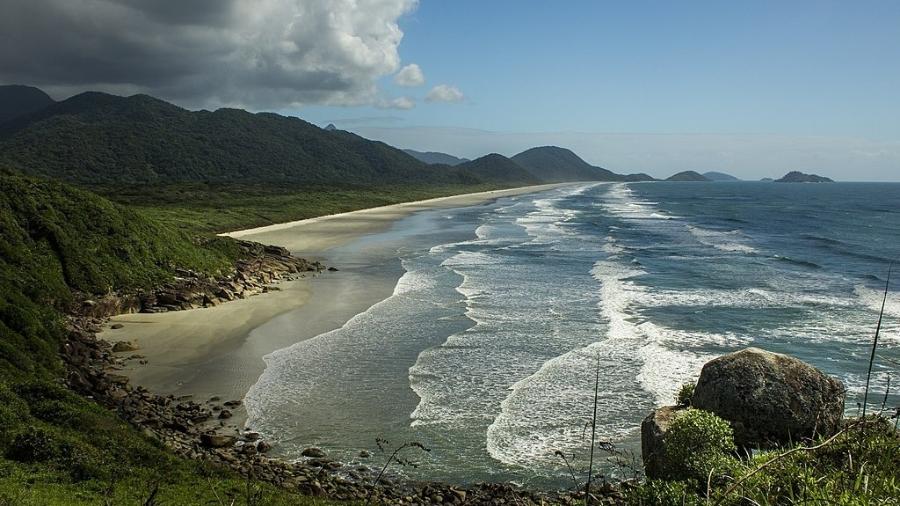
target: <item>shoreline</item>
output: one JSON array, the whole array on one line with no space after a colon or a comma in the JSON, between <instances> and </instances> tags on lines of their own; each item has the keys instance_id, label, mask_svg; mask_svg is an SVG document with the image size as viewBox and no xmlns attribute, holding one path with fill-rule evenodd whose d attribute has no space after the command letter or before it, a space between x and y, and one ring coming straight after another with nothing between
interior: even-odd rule
<instances>
[{"instance_id":1,"label":"shoreline","mask_svg":"<svg viewBox=\"0 0 900 506\"><path fill-rule=\"evenodd\" d=\"M152 314L134 313L114 316L106 323L98 337L111 343L129 341L137 344L137 351L118 354L122 358L136 356L141 358L128 360L119 372L129 378L131 382L157 394L189 398L201 403L215 397L225 400L241 401L265 369L264 355L340 327L353 317L391 295L401 273L364 274L340 271L279 283L276 290L215 307ZM481 205L500 198L540 192L572 183L512 188L402 203L232 232L220 235L284 247L296 256L316 260L324 259L327 252L366 236L388 230L397 221L420 211ZM227 429L242 430L246 421L245 409L241 406L234 410ZM269 331L266 339L254 337L255 330L264 328Z\"/></svg>"},{"instance_id":2,"label":"shoreline","mask_svg":"<svg viewBox=\"0 0 900 506\"><path fill-rule=\"evenodd\" d=\"M327 250L346 244L362 236L376 233L386 230L396 221L420 211L473 206L488 203L500 198L539 192L579 183L559 183L553 184L527 186L507 189L456 195L389 205L317 217L220 234L222 236L282 246L299 256L311 256L320 255Z\"/></svg>"}]
</instances>

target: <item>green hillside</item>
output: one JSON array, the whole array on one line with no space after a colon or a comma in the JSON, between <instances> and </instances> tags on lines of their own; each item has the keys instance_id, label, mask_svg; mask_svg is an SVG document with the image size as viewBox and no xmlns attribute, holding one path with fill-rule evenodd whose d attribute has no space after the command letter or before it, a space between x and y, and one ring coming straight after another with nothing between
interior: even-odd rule
<instances>
[{"instance_id":1,"label":"green hillside","mask_svg":"<svg viewBox=\"0 0 900 506\"><path fill-rule=\"evenodd\" d=\"M351 181L364 183L453 181L453 174L432 169L408 155L383 143L373 142L343 131L326 131L299 119L272 114L255 114L233 109L192 112L148 96L139 95L126 98L94 92L79 95L45 109L39 113L12 121L0 129L0 158L28 174L56 178L80 184L197 182L201 181L269 183L289 182L309 184Z\"/></svg>"},{"instance_id":2,"label":"green hillside","mask_svg":"<svg viewBox=\"0 0 900 506\"><path fill-rule=\"evenodd\" d=\"M38 180L0 173L0 306L0 504L145 504L155 487L159 487L154 504L211 504L218 497L237 497L248 484L226 471L178 458L107 410L63 387L64 370L59 355L65 335L61 312L73 299L73 290L102 295L112 289L142 288L172 278L175 266L212 273L232 266L236 250L230 240L198 241L97 196L59 183ZM287 493L254 483L276 504L288 504ZM312 504L291 496L291 504Z\"/></svg>"},{"instance_id":3,"label":"green hillside","mask_svg":"<svg viewBox=\"0 0 900 506\"><path fill-rule=\"evenodd\" d=\"M546 177L535 177L499 155L455 166L429 165L396 148L340 130L325 130L297 118L268 113L255 114L235 109L193 112L145 95L121 97L91 91L53 105L37 113L14 120L0 127L0 160L30 175L58 179L82 185L148 184L161 185L192 183L290 185L295 188L333 185L341 187L397 185L413 186L494 184L512 185L524 182L547 182L561 180L551 173Z\"/></svg>"},{"instance_id":4,"label":"green hillside","mask_svg":"<svg viewBox=\"0 0 900 506\"><path fill-rule=\"evenodd\" d=\"M455 167L463 174L468 176L473 183L480 181L488 183L511 183L515 185L527 185L550 181L555 182L561 180L553 178L540 178L510 159L496 153L492 153L474 160L460 164Z\"/></svg>"}]
</instances>

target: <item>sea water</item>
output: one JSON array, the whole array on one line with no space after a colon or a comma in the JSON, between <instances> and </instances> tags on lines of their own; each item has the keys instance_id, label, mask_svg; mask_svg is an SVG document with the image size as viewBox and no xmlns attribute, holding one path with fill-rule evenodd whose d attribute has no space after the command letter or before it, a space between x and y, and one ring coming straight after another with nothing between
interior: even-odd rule
<instances>
[{"instance_id":1,"label":"sea water","mask_svg":"<svg viewBox=\"0 0 900 506\"><path fill-rule=\"evenodd\" d=\"M900 251L900 184L791 184L735 183L584 183L468 208L423 212L398 222L393 229L332 252L355 260L372 248L389 248L402 273L392 295L334 330L266 356L267 369L246 398L250 426L275 443L282 458L299 458L304 447L319 446L341 461L375 464L384 458L358 459L359 450L374 450L376 437L390 441L389 447L416 440L432 450L406 452L419 466L397 469L412 478L461 482L507 480L535 486L564 487L571 482L559 450L581 474L588 455L595 375L599 368L597 438L630 455L639 455L639 423L656 406L671 404L680 385L696 379L705 361L749 345L794 355L841 379L848 388L848 413L855 412L863 391L869 355L889 263ZM869 403L881 409L887 377L893 372L897 392L900 379L900 291L889 292ZM628 473L604 452L600 465L607 474ZM900 397L889 393L886 406L897 406Z\"/></svg>"}]
</instances>

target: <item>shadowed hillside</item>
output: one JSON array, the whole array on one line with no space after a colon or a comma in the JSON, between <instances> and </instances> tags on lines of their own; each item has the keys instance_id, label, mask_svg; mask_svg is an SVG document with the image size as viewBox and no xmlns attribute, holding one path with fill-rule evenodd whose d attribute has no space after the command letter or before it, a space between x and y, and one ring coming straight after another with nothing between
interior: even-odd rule
<instances>
[{"instance_id":1,"label":"shadowed hillside","mask_svg":"<svg viewBox=\"0 0 900 506\"><path fill-rule=\"evenodd\" d=\"M0 124L7 122L19 117L39 111L55 103L53 99L40 89L32 87L19 85L4 85L0 87Z\"/></svg>"}]
</instances>

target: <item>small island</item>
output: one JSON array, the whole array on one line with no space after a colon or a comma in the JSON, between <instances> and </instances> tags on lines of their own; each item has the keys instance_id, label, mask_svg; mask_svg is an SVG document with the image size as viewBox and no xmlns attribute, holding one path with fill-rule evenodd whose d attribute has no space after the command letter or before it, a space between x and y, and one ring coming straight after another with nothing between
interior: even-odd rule
<instances>
[{"instance_id":1,"label":"small island","mask_svg":"<svg viewBox=\"0 0 900 506\"><path fill-rule=\"evenodd\" d=\"M791 171L781 178L774 181L776 182L787 183L824 183L822 182L830 183L834 182L832 179L814 174L807 174L797 171Z\"/></svg>"},{"instance_id":2,"label":"small island","mask_svg":"<svg viewBox=\"0 0 900 506\"><path fill-rule=\"evenodd\" d=\"M702 175L695 171L684 171L673 175L666 179L666 181L710 181L710 179Z\"/></svg>"},{"instance_id":3,"label":"small island","mask_svg":"<svg viewBox=\"0 0 900 506\"><path fill-rule=\"evenodd\" d=\"M702 174L706 179L713 181L740 181L740 179L730 174L725 173L716 171L709 171Z\"/></svg>"}]
</instances>

